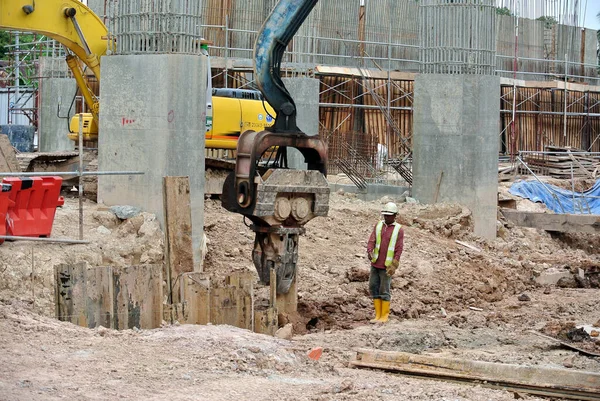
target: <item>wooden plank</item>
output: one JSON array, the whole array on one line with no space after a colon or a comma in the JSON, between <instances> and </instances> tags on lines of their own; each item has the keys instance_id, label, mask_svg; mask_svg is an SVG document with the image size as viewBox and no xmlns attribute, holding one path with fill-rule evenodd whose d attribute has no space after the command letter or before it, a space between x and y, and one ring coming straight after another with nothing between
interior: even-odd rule
<instances>
[{"instance_id":1,"label":"wooden plank","mask_svg":"<svg viewBox=\"0 0 600 401\"><path fill-rule=\"evenodd\" d=\"M561 369L557 369L465 360L424 355L418 355L400 352L377 351L365 349L358 349L355 360L350 362L351 366L376 368L398 372L405 374L448 380L466 381L493 387L504 387L517 388L524 392L535 394L551 394L564 398L587 400L597 400L600 392L600 373Z\"/></svg>"},{"instance_id":2,"label":"wooden plank","mask_svg":"<svg viewBox=\"0 0 600 401\"><path fill-rule=\"evenodd\" d=\"M206 274L198 272L184 273L181 277L181 294L184 307L184 321L180 321L181 323L192 324L199 324L204 325L210 323L210 310L211 290L210 279Z\"/></svg>"},{"instance_id":3,"label":"wooden plank","mask_svg":"<svg viewBox=\"0 0 600 401\"><path fill-rule=\"evenodd\" d=\"M180 303L179 287L176 283L181 274L194 271L193 251L192 242L192 228L190 196L189 177L164 177L163 186L163 198L165 222L165 247L166 273L169 293L167 296L171 303Z\"/></svg>"},{"instance_id":4,"label":"wooden plank","mask_svg":"<svg viewBox=\"0 0 600 401\"><path fill-rule=\"evenodd\" d=\"M237 307L238 299L236 287L227 286L223 287L216 287L211 288L210 300L211 304L210 313L210 320L214 325L223 324L235 326L238 320L237 311Z\"/></svg>"},{"instance_id":5,"label":"wooden plank","mask_svg":"<svg viewBox=\"0 0 600 401\"><path fill-rule=\"evenodd\" d=\"M113 290L115 306L114 321L114 328L122 330L136 327L140 329L150 329L160 327L163 316L162 265L142 265L140 266L131 266L118 270L113 268Z\"/></svg>"},{"instance_id":6,"label":"wooden plank","mask_svg":"<svg viewBox=\"0 0 600 401\"><path fill-rule=\"evenodd\" d=\"M19 161L17 159L15 150L6 134L0 134L0 172L21 172Z\"/></svg>"},{"instance_id":7,"label":"wooden plank","mask_svg":"<svg viewBox=\"0 0 600 401\"><path fill-rule=\"evenodd\" d=\"M114 328L114 305L113 282L113 272L112 267L96 267L87 270L86 292L86 305L87 327L92 328L100 326L108 328Z\"/></svg>"},{"instance_id":8,"label":"wooden plank","mask_svg":"<svg viewBox=\"0 0 600 401\"><path fill-rule=\"evenodd\" d=\"M276 305L279 312L282 313L291 314L297 312L298 299L297 288L297 274L293 281L287 294L276 294Z\"/></svg>"},{"instance_id":9,"label":"wooden plank","mask_svg":"<svg viewBox=\"0 0 600 401\"><path fill-rule=\"evenodd\" d=\"M247 272L236 272L226 277L226 284L233 286L237 289L236 310L236 321L235 326L246 329L252 330L252 296L255 277L253 273Z\"/></svg>"},{"instance_id":10,"label":"wooden plank","mask_svg":"<svg viewBox=\"0 0 600 401\"><path fill-rule=\"evenodd\" d=\"M184 303L172 304L163 303L163 320L172 324L176 322L183 323L187 323L188 316L184 307Z\"/></svg>"},{"instance_id":11,"label":"wooden plank","mask_svg":"<svg viewBox=\"0 0 600 401\"><path fill-rule=\"evenodd\" d=\"M80 326L87 327L87 316L86 312L87 300L87 264L84 262L73 264L62 264L55 266L55 311L57 320L67 321Z\"/></svg>"},{"instance_id":12,"label":"wooden plank","mask_svg":"<svg viewBox=\"0 0 600 401\"><path fill-rule=\"evenodd\" d=\"M500 209L507 220L518 226L534 228L550 231L559 232L571 232L596 233L600 232L600 215L586 215L564 214L552 214L542 213L522 212L506 209Z\"/></svg>"},{"instance_id":13,"label":"wooden plank","mask_svg":"<svg viewBox=\"0 0 600 401\"><path fill-rule=\"evenodd\" d=\"M269 309L263 310L255 311L255 315L254 330L257 333L269 335L274 336L274 335L278 328L278 313L277 308L270 307Z\"/></svg>"}]
</instances>

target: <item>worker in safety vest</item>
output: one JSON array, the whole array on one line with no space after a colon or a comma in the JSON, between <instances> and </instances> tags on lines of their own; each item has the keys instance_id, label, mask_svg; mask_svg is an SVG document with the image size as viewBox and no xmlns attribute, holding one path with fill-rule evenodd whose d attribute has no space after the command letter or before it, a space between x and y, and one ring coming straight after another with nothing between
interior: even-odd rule
<instances>
[{"instance_id":1,"label":"worker in safety vest","mask_svg":"<svg viewBox=\"0 0 600 401\"><path fill-rule=\"evenodd\" d=\"M390 308L390 288L392 277L398 267L401 254L403 250L404 231L399 223L394 222L398 213L398 207L394 202L388 202L381 211L384 220L377 223L372 232L368 241L367 252L371 265L369 284L370 293L373 299L375 311L375 318L370 321L372 323L384 323L388 321Z\"/></svg>"}]
</instances>

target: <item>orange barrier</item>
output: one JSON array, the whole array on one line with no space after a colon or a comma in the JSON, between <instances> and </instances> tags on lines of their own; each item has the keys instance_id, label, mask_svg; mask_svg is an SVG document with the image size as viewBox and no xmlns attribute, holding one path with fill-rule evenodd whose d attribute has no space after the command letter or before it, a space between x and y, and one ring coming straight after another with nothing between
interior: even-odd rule
<instances>
[{"instance_id":1,"label":"orange barrier","mask_svg":"<svg viewBox=\"0 0 600 401\"><path fill-rule=\"evenodd\" d=\"M0 235L6 235L6 217L8 209L10 203L9 198L9 193L11 190L11 184L1 184L0 187ZM0 244L4 243L4 239L0 239Z\"/></svg>"},{"instance_id":2,"label":"orange barrier","mask_svg":"<svg viewBox=\"0 0 600 401\"><path fill-rule=\"evenodd\" d=\"M9 204L6 216L6 229L7 235L37 237L49 237L52 230L56 207L64 205L64 198L60 196L62 177L38 177L22 178L8 177L3 179L3 184L11 184L11 189L8 193Z\"/></svg>"}]
</instances>

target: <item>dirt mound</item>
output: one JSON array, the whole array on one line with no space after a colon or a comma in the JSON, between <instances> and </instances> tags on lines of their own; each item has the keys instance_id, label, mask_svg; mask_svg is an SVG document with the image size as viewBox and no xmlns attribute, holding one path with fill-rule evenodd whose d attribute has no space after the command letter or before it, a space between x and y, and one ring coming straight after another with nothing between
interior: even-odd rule
<instances>
[{"instance_id":1,"label":"dirt mound","mask_svg":"<svg viewBox=\"0 0 600 401\"><path fill-rule=\"evenodd\" d=\"M393 279L392 316L396 318L417 318L461 310L469 306L479 307L502 300L536 286L533 279L546 269L565 266L593 268L598 265L598 254L570 247L568 242L540 231L515 227L506 221L498 221L498 240L489 241L476 237L472 231L471 212L460 205L424 205L405 203L400 205L399 220L405 228L405 248L399 269ZM364 324L373 313L366 277L369 266L365 251L368 238L379 217L381 206L391 199L387 197L371 202L360 201L352 194L331 194L330 215L307 223L307 234L301 237L298 269L299 315L287 318L293 323L295 333L334 328L353 328ZM0 298L24 300L46 315L53 316L53 267L58 263L86 261L93 265L123 266L142 263L160 263L163 259L163 235L154 216L144 213L126 220L119 220L107 207L85 202L84 237L92 242L88 245L36 244L22 242L6 243L0 247ZM250 258L255 237L242 216L225 211L218 200L206 199L205 204L205 229L209 243L205 271L220 277L237 270L256 272ZM53 236L76 238L78 217L76 199L67 199L65 206L57 211ZM257 284L257 303L267 298L267 288ZM596 249L600 245L598 235L589 237L589 249ZM32 250L34 262L33 274L31 266Z\"/></svg>"},{"instance_id":2,"label":"dirt mound","mask_svg":"<svg viewBox=\"0 0 600 401\"><path fill-rule=\"evenodd\" d=\"M92 266L105 266L124 267L130 265L163 263L163 234L154 215L143 212L131 219L121 220L107 208L89 201L84 201L84 239L91 243L73 245L58 243L47 243L18 241L12 242L8 241L0 246L0 298L9 299L19 299L35 305L37 310L48 316L54 316L54 266L63 263L87 262ZM79 239L79 225L78 200L66 197L64 206L57 209L52 232L52 238Z\"/></svg>"}]
</instances>

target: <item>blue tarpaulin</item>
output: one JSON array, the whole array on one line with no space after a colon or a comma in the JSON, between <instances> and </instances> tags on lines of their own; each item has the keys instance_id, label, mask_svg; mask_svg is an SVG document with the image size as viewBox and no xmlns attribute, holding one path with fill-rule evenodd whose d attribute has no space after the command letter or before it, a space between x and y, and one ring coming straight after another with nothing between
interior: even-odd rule
<instances>
[{"instance_id":1,"label":"blue tarpaulin","mask_svg":"<svg viewBox=\"0 0 600 401\"><path fill-rule=\"evenodd\" d=\"M514 195L528 199L534 202L540 202L546 205L546 207L556 213L565 214L600 214L600 180L597 180L594 186L590 189L584 192L574 192L549 184L536 181L517 181L510 187L509 192Z\"/></svg>"}]
</instances>

